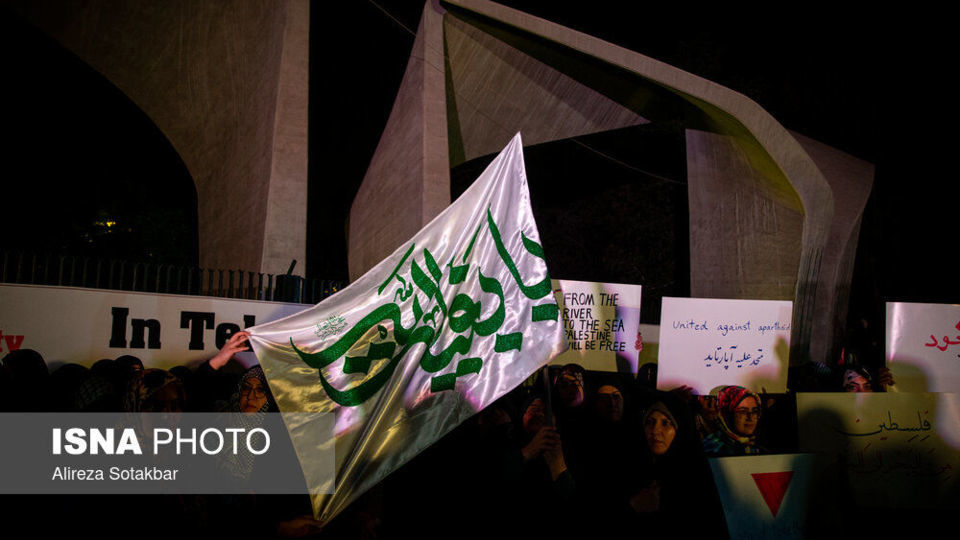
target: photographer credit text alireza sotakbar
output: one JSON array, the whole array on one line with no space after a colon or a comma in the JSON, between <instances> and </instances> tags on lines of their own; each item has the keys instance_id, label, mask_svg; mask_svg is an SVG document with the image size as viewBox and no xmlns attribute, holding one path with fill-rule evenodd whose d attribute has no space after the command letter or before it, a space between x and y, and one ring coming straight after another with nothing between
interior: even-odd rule
<instances>
[{"instance_id":1,"label":"photographer credit text alireza sotakbar","mask_svg":"<svg viewBox=\"0 0 960 540\"><path fill-rule=\"evenodd\" d=\"M65 466L57 466L54 471L51 480L77 481L102 481L108 478L112 481L169 481L176 480L179 469L167 469L155 467L143 467L137 468L131 467L123 468L114 466L109 469L109 474L105 475L104 469L82 469Z\"/></svg>"}]
</instances>

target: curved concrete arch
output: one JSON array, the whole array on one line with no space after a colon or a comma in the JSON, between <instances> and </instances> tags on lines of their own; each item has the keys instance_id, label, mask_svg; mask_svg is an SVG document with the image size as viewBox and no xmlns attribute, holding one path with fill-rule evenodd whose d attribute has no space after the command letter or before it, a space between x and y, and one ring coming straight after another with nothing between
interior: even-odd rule
<instances>
[{"instance_id":1,"label":"curved concrete arch","mask_svg":"<svg viewBox=\"0 0 960 540\"><path fill-rule=\"evenodd\" d=\"M754 101L737 92L638 53L508 7L483 0L450 0L448 12L436 2L427 2L404 78L388 123L351 210L349 244L351 277L359 276L449 204L449 167L503 144L517 130L523 131L527 145L645 122L656 113L656 94L669 94L699 112L705 132L721 136L722 140L699 137L698 143L736 163L748 174L744 181L796 217L795 241L779 247L776 233L751 246L751 253L764 255L763 247L773 245L790 251L797 262L778 281L774 296L794 299L793 361L825 360L834 337L832 332L813 334L814 319L829 320L846 311L833 292L848 283L836 269L851 257L848 242L858 229L848 225L862 213L872 180L872 167L859 161L853 176L828 179L819 166L824 159L846 159L832 148L814 159L801 142ZM597 88L592 76L607 77L599 69L585 75L557 69L549 56L581 56L634 77L632 84L649 91L639 93ZM531 120L514 111L532 100L523 93L553 97L579 112L578 121L556 127L547 113ZM769 297L768 289L747 287L734 291L708 283L690 288L694 296ZM499 92L469 93L469 86L457 82L465 62L484 73L473 85L499 85ZM848 182L858 186L837 213L833 184ZM527 139L527 132L545 133L539 141ZM691 207L691 238L697 233L693 225L695 209ZM464 118L484 134L471 133ZM691 140L699 135L688 131L688 160ZM600 118L590 117L597 110L609 111ZM573 82L556 82L565 75ZM729 237L737 231L719 231ZM474 143L478 137L492 139Z\"/></svg>"},{"instance_id":2,"label":"curved concrete arch","mask_svg":"<svg viewBox=\"0 0 960 540\"><path fill-rule=\"evenodd\" d=\"M157 3L134 0L110 2L65 2L57 0L0 0L108 79L146 113L177 150L194 179L198 195L200 266L284 273L293 258L304 263L306 248L307 98L309 19L309 0L265 0L236 3L210 2L202 0L174 0Z\"/></svg>"},{"instance_id":3,"label":"curved concrete arch","mask_svg":"<svg viewBox=\"0 0 960 540\"><path fill-rule=\"evenodd\" d=\"M699 108L714 121L716 132L733 137L756 169L771 182L775 191L784 192L784 179L797 192L803 207L803 238L794 299L794 355L806 356L810 344L812 311L816 308L817 286L820 281L821 263L834 213L834 202L829 184L813 160L791 134L758 104L741 94L713 82L638 53L585 34L501 5L481 0L453 0L449 3L518 28L572 49L630 71L675 93Z\"/></svg>"}]
</instances>

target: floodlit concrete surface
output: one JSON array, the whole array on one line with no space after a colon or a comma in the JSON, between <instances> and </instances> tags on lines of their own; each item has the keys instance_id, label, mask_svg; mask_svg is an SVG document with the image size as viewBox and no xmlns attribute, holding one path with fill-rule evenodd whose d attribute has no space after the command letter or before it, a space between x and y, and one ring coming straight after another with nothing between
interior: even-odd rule
<instances>
[{"instance_id":1,"label":"floodlit concrete surface","mask_svg":"<svg viewBox=\"0 0 960 540\"><path fill-rule=\"evenodd\" d=\"M794 300L791 363L809 358L825 362L846 313L849 287L860 219L873 181L873 166L791 132L747 96L659 61L543 19L485 0L450 0L448 11L433 0L426 3L411 55L391 116L351 210L349 242L350 275L356 278L394 250L449 204L449 167L498 150L518 130L528 145L644 123L680 114L694 121L686 136L689 193L692 296Z\"/></svg>"},{"instance_id":2,"label":"floodlit concrete surface","mask_svg":"<svg viewBox=\"0 0 960 540\"><path fill-rule=\"evenodd\" d=\"M176 149L195 181L198 197L200 267L285 272L292 257L298 260L297 274L304 272L306 227L309 0L214 2L199 0L89 2L50 0L6 0L2 3L25 18L108 79L148 115Z\"/></svg>"}]
</instances>

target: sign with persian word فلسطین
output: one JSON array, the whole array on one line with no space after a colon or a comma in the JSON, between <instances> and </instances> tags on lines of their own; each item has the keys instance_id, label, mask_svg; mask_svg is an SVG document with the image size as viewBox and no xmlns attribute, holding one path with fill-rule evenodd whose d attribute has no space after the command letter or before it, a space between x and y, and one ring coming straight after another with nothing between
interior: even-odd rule
<instances>
[{"instance_id":1,"label":"sign with persian word \u0641\u0644\u0633\u0637\u06cc\u0646","mask_svg":"<svg viewBox=\"0 0 960 540\"><path fill-rule=\"evenodd\" d=\"M960 503L960 419L960 393L836 393L798 393L797 398L798 432L801 451L820 453L822 469L819 474L826 484L824 499L834 493L849 493L853 503L861 506L917 508L956 508Z\"/></svg>"}]
</instances>

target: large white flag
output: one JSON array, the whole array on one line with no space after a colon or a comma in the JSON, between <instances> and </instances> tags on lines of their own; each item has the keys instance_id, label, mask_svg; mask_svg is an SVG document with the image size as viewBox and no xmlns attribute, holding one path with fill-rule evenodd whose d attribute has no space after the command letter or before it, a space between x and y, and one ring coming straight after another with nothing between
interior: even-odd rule
<instances>
[{"instance_id":1,"label":"large white flag","mask_svg":"<svg viewBox=\"0 0 960 540\"><path fill-rule=\"evenodd\" d=\"M336 480L333 486L310 485L310 456L324 449L324 437L303 426L288 426L311 490L316 517L326 523L358 496L476 412L509 391L567 347L529 199L519 133L465 193L407 243L351 285L307 311L251 329L253 347L263 367L281 411L329 412L335 415Z\"/></svg>"}]
</instances>

